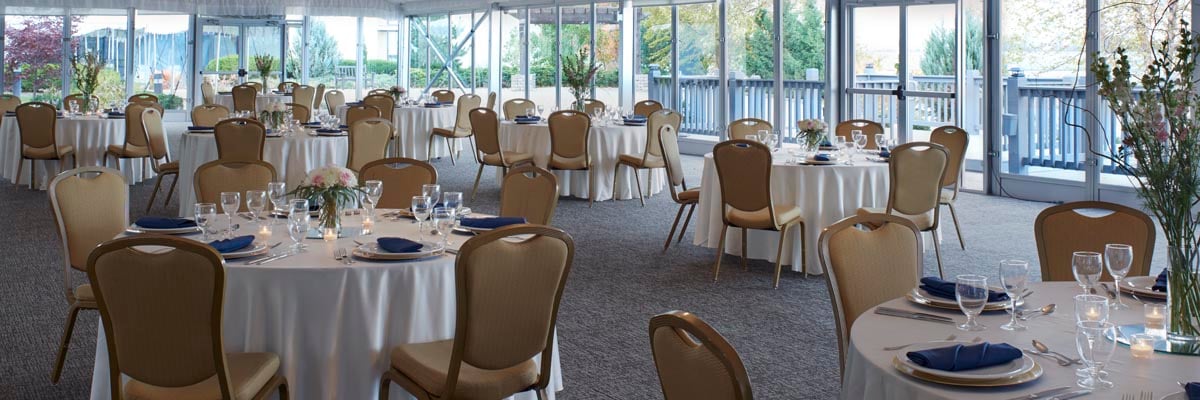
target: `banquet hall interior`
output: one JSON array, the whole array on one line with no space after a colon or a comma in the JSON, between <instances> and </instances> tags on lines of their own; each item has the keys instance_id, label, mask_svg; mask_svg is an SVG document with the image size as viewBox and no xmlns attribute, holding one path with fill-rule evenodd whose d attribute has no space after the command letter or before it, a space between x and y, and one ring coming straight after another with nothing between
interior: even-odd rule
<instances>
[{"instance_id":1,"label":"banquet hall interior","mask_svg":"<svg viewBox=\"0 0 1200 400\"><path fill-rule=\"evenodd\" d=\"M0 237L0 399L1043 399L1200 400L1200 71L1199 0L192 0L0 0L0 220L10 225Z\"/></svg>"}]
</instances>

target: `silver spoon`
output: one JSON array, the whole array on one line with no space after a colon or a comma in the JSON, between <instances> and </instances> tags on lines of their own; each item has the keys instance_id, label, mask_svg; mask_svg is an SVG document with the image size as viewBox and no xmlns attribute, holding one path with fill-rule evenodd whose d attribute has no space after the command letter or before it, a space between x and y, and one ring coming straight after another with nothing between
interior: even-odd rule
<instances>
[{"instance_id":1,"label":"silver spoon","mask_svg":"<svg viewBox=\"0 0 1200 400\"><path fill-rule=\"evenodd\" d=\"M1072 362L1062 359L1052 354L1048 353L1041 352L1035 349L1027 349L1023 351L1040 356L1045 357L1052 360L1061 366L1068 366L1072 364Z\"/></svg>"},{"instance_id":2,"label":"silver spoon","mask_svg":"<svg viewBox=\"0 0 1200 400\"><path fill-rule=\"evenodd\" d=\"M1043 343L1038 340L1034 339L1032 342L1033 346L1040 352L1049 354L1053 354L1062 358L1070 363L1075 363L1077 360L1058 352L1049 350L1047 346Z\"/></svg>"},{"instance_id":3,"label":"silver spoon","mask_svg":"<svg viewBox=\"0 0 1200 400\"><path fill-rule=\"evenodd\" d=\"M1047 315L1054 312L1056 308L1056 304L1050 303L1038 309L1024 313L1021 313L1018 317L1019 320L1025 321L1037 316Z\"/></svg>"}]
</instances>

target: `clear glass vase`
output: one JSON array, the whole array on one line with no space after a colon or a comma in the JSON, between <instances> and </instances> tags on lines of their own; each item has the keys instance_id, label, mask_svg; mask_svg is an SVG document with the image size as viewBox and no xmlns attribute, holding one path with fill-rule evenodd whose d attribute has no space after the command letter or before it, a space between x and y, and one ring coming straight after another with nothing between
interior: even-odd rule
<instances>
[{"instance_id":1,"label":"clear glass vase","mask_svg":"<svg viewBox=\"0 0 1200 400\"><path fill-rule=\"evenodd\" d=\"M1168 308L1167 336L1170 341L1178 343L1200 343L1200 269L1197 268L1200 257L1197 257L1196 250L1189 247L1169 246L1168 250L1170 265L1167 272Z\"/></svg>"},{"instance_id":2,"label":"clear glass vase","mask_svg":"<svg viewBox=\"0 0 1200 400\"><path fill-rule=\"evenodd\" d=\"M337 203L336 197L330 194L322 195L322 203L320 209L318 220L319 224L323 231L332 228L334 232L340 232L341 222L341 215L339 207Z\"/></svg>"}]
</instances>

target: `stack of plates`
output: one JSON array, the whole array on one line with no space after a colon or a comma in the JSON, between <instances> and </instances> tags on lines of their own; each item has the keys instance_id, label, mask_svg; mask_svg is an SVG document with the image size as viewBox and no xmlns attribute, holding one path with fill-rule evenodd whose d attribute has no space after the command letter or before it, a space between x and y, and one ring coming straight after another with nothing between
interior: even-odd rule
<instances>
[{"instance_id":1,"label":"stack of plates","mask_svg":"<svg viewBox=\"0 0 1200 400\"><path fill-rule=\"evenodd\" d=\"M945 371L924 367L916 364L907 358L906 353L962 344L972 344L968 342L942 341L935 341L911 346L897 352L893 359L893 365L901 373L919 379L940 384L970 387L993 387L1017 385L1033 381L1039 378L1044 373L1041 367L1031 356L1022 353L1022 357L1004 364L964 371Z\"/></svg>"},{"instance_id":2,"label":"stack of plates","mask_svg":"<svg viewBox=\"0 0 1200 400\"><path fill-rule=\"evenodd\" d=\"M1161 300L1166 300L1167 293L1155 291L1152 288L1156 282L1157 276L1140 276L1136 277L1128 277L1122 280L1120 287L1120 292L1132 293L1142 297Z\"/></svg>"},{"instance_id":3,"label":"stack of plates","mask_svg":"<svg viewBox=\"0 0 1200 400\"><path fill-rule=\"evenodd\" d=\"M257 256L265 254L271 249L263 242L253 242L250 246L234 251L221 254L224 259L233 259Z\"/></svg>"},{"instance_id":4,"label":"stack of plates","mask_svg":"<svg viewBox=\"0 0 1200 400\"><path fill-rule=\"evenodd\" d=\"M941 298L930 294L918 286L906 294L906 298L911 302L931 307L961 311L956 300ZM986 303L983 311L1003 311L1007 309L1009 301L999 301ZM1024 303L1024 299L1018 299L1017 304L1018 307Z\"/></svg>"},{"instance_id":5,"label":"stack of plates","mask_svg":"<svg viewBox=\"0 0 1200 400\"><path fill-rule=\"evenodd\" d=\"M426 242L420 242L424 246L416 252L398 253L393 253L382 249L375 243L364 243L353 249L353 256L371 260L408 260L424 258L440 254L443 249L440 243Z\"/></svg>"},{"instance_id":6,"label":"stack of plates","mask_svg":"<svg viewBox=\"0 0 1200 400\"><path fill-rule=\"evenodd\" d=\"M165 229L149 228L138 226L136 223L129 226L126 231L130 233L140 234L141 233L146 233L170 235L188 234L201 232L199 226L194 226L178 228L169 228Z\"/></svg>"},{"instance_id":7,"label":"stack of plates","mask_svg":"<svg viewBox=\"0 0 1200 400\"><path fill-rule=\"evenodd\" d=\"M802 164L811 165L835 165L840 163L840 160L836 158L832 158L828 160L818 160L814 157L811 156L799 162Z\"/></svg>"}]
</instances>

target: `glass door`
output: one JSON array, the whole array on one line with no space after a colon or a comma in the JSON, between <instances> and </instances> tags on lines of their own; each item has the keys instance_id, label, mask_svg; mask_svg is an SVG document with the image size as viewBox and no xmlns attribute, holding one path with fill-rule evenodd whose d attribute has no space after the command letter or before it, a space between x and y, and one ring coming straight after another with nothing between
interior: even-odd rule
<instances>
[{"instance_id":1,"label":"glass door","mask_svg":"<svg viewBox=\"0 0 1200 400\"><path fill-rule=\"evenodd\" d=\"M272 19L199 18L200 23L196 63L197 79L197 88L204 80L212 83L217 91L228 91L234 86L249 81L264 81L255 65L254 57L265 55L273 57L275 61L267 80L272 87L279 83L281 61L284 53L284 30L279 20Z\"/></svg>"}]
</instances>

